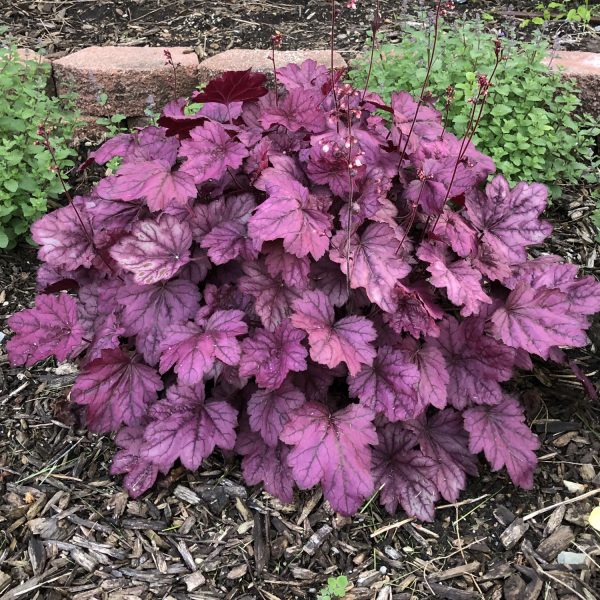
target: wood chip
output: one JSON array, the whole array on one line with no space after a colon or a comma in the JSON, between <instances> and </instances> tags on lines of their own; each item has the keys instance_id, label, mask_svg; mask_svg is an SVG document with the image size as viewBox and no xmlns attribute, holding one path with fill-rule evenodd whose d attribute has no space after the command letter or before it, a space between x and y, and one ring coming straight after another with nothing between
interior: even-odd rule
<instances>
[{"instance_id":1,"label":"wood chip","mask_svg":"<svg viewBox=\"0 0 600 600\"><path fill-rule=\"evenodd\" d=\"M500 505L493 511L494 516L498 522L502 525L506 527L510 525L514 521L516 517L506 506Z\"/></svg>"},{"instance_id":2,"label":"wood chip","mask_svg":"<svg viewBox=\"0 0 600 600\"><path fill-rule=\"evenodd\" d=\"M382 573L377 569L372 569L374 570L363 571L359 576L355 584L359 587L369 587L371 586L382 578Z\"/></svg>"},{"instance_id":3,"label":"wood chip","mask_svg":"<svg viewBox=\"0 0 600 600\"><path fill-rule=\"evenodd\" d=\"M523 600L525 592L527 586L525 582L519 575L515 573L508 578L505 582L503 587L503 591L505 600Z\"/></svg>"},{"instance_id":4,"label":"wood chip","mask_svg":"<svg viewBox=\"0 0 600 600\"><path fill-rule=\"evenodd\" d=\"M192 490L182 485L178 485L174 491L174 495L178 498L190 504L195 505L199 504L201 502L201 498Z\"/></svg>"},{"instance_id":5,"label":"wood chip","mask_svg":"<svg viewBox=\"0 0 600 600\"><path fill-rule=\"evenodd\" d=\"M552 534L561 524L565 515L567 507L564 505L560 505L552 512L548 520L544 529L543 536L545 538Z\"/></svg>"},{"instance_id":6,"label":"wood chip","mask_svg":"<svg viewBox=\"0 0 600 600\"><path fill-rule=\"evenodd\" d=\"M232 580L236 580L242 578L247 573L248 567L247 563L243 563L231 569L226 575L227 579Z\"/></svg>"},{"instance_id":7,"label":"wood chip","mask_svg":"<svg viewBox=\"0 0 600 600\"><path fill-rule=\"evenodd\" d=\"M98 563L91 555L78 548L76 548L70 552L70 555L74 562L75 562L82 567L87 571L91 573L95 570Z\"/></svg>"},{"instance_id":8,"label":"wood chip","mask_svg":"<svg viewBox=\"0 0 600 600\"><path fill-rule=\"evenodd\" d=\"M32 536L28 544L28 553L29 559L34 575L39 575L42 573L46 563L46 552L44 546L36 536Z\"/></svg>"},{"instance_id":9,"label":"wood chip","mask_svg":"<svg viewBox=\"0 0 600 600\"><path fill-rule=\"evenodd\" d=\"M456 567L435 574L429 577L428 581L438 582L443 581L457 577L478 572L481 563L474 561L464 565L460 565Z\"/></svg>"},{"instance_id":10,"label":"wood chip","mask_svg":"<svg viewBox=\"0 0 600 600\"><path fill-rule=\"evenodd\" d=\"M303 547L303 551L311 556L315 554L315 553L323 543L332 531L332 527L328 525L323 525L320 529L315 532L309 539L307 543Z\"/></svg>"},{"instance_id":11,"label":"wood chip","mask_svg":"<svg viewBox=\"0 0 600 600\"><path fill-rule=\"evenodd\" d=\"M196 571L198 567L197 566L184 540L177 541L176 547L180 555L188 568L192 571Z\"/></svg>"},{"instance_id":12,"label":"wood chip","mask_svg":"<svg viewBox=\"0 0 600 600\"><path fill-rule=\"evenodd\" d=\"M458 589L446 586L436 583L431 583L429 586L436 596L448 600L480 600L480 594L473 591L463 590Z\"/></svg>"},{"instance_id":13,"label":"wood chip","mask_svg":"<svg viewBox=\"0 0 600 600\"><path fill-rule=\"evenodd\" d=\"M538 554L548 561L553 561L561 551L566 549L575 539L575 535L571 527L567 526L560 526L554 533L540 543L536 550Z\"/></svg>"},{"instance_id":14,"label":"wood chip","mask_svg":"<svg viewBox=\"0 0 600 600\"><path fill-rule=\"evenodd\" d=\"M525 523L522 518L517 518L506 528L500 536L500 539L503 545L507 550L513 548L522 538L529 528L529 524Z\"/></svg>"},{"instance_id":15,"label":"wood chip","mask_svg":"<svg viewBox=\"0 0 600 600\"><path fill-rule=\"evenodd\" d=\"M198 571L193 573L182 578L188 592L192 592L201 586L205 584L206 579L202 573Z\"/></svg>"}]
</instances>

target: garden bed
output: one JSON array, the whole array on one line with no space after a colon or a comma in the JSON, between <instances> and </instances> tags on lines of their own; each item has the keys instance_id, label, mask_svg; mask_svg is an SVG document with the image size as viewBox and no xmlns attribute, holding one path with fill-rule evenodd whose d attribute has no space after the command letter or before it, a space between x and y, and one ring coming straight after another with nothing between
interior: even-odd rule
<instances>
[{"instance_id":1,"label":"garden bed","mask_svg":"<svg viewBox=\"0 0 600 600\"><path fill-rule=\"evenodd\" d=\"M469 486L456 505L439 508L437 520L424 528L398 515L392 519L373 501L352 519L333 515L318 491L299 493L295 506L286 506L243 483L236 463L211 458L197 475L176 469L139 500L129 500L108 470L113 442L83 430L79 410L66 399L75 373L69 366L47 361L28 369L9 368L6 355L0 354L0 592L6 600L21 598L233 598L314 598L329 576L346 575L353 586L345 598L376 598L380 600L438 597L459 600L486 598L593 598L600 585L597 570L586 554L598 563L598 537L585 521L597 498L591 495L569 505L565 501L600 489L600 408L585 397L581 386L566 369L540 365L518 382L527 401L528 417L541 438L540 463L532 492L517 491L506 475L486 472ZM30 2L11 2L9 20L12 33L44 38L49 52L56 53L95 43L168 44L201 44L209 54L233 46L266 46L274 27L284 32L289 47L328 45L327 2L305 2L301 14L295 1L276 5L263 2L227 3L227 7L204 9L195 2L130 2L43 2L30 9ZM594 202L584 190L572 190L547 216L556 228L545 250L556 253L598 277L600 264L589 219ZM0 320L4 331L7 316L32 303L36 263L34 251L24 246L0 256ZM359 2L358 12L343 11L338 48L352 51L361 47L370 9ZM600 357L585 349L573 354L584 372L599 382ZM573 570L556 562L562 549L584 556L585 566ZM598 348L600 332L597 322L590 333ZM531 513L556 504L557 508L533 517ZM82 27L97 18L98 29ZM84 190L88 181L73 181ZM398 3L383 1L384 10ZM524 10L534 3L518 3Z\"/></svg>"},{"instance_id":2,"label":"garden bed","mask_svg":"<svg viewBox=\"0 0 600 600\"><path fill-rule=\"evenodd\" d=\"M288 0L281 2L266 0L229 0L223 3L201 2L194 0L102 0L95 1L47 0L33 3L29 0L8 0L6 8L0 16L0 25L6 25L22 46L34 48L41 46L50 55L59 55L91 45L116 45L189 46L198 47L202 57L232 48L269 48L272 33L277 30L284 34L284 49L324 48L329 46L330 28L330 3L326 0ZM456 13L472 18L485 13L495 18L492 25L500 30L517 27L518 35L527 37L532 28L518 29L524 14L536 11L537 0L517 0L508 4L499 0L470 0L466 2L456 2ZM356 10L339 9L336 48L351 55L362 48L369 28L374 3L358 0ZM584 32L575 24L548 22L545 31L565 50L600 51L599 36ZM380 7L386 21L384 30L391 34L398 34L402 21L413 20L423 6L434 7L435 2L381 0Z\"/></svg>"}]
</instances>

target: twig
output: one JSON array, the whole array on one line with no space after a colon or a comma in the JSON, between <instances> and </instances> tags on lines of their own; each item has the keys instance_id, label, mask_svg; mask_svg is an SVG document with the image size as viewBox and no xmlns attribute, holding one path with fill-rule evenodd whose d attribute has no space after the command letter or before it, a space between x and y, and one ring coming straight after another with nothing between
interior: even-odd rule
<instances>
[{"instance_id":1,"label":"twig","mask_svg":"<svg viewBox=\"0 0 600 600\"><path fill-rule=\"evenodd\" d=\"M551 505L537 510L523 517L523 521L526 521L560 506L577 502L600 493L600 488L595 489L572 498L569 498L560 502Z\"/></svg>"},{"instance_id":2,"label":"twig","mask_svg":"<svg viewBox=\"0 0 600 600\"><path fill-rule=\"evenodd\" d=\"M370 537L373 538L377 536L387 532L401 527L405 525L414 521L415 520L414 516L401 521L382 527L376 530L370 534Z\"/></svg>"}]
</instances>

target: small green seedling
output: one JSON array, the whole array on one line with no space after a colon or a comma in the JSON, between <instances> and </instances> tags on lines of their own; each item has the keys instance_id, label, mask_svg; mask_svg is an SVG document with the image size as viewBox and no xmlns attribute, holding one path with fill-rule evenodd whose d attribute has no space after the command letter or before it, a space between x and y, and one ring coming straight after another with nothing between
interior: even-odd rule
<instances>
[{"instance_id":1,"label":"small green seedling","mask_svg":"<svg viewBox=\"0 0 600 600\"><path fill-rule=\"evenodd\" d=\"M344 598L345 594L345 590L348 585L348 578L344 575L339 575L341 576L328 578L327 585L320 590L317 600L331 600L334 598Z\"/></svg>"}]
</instances>

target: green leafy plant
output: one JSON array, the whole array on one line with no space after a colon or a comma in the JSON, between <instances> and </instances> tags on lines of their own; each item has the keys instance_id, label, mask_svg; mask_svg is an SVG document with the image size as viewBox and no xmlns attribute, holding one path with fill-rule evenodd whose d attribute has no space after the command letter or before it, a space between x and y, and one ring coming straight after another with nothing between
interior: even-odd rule
<instances>
[{"instance_id":1,"label":"green leafy plant","mask_svg":"<svg viewBox=\"0 0 600 600\"><path fill-rule=\"evenodd\" d=\"M489 92L488 107L483 114L473 141L478 148L492 157L498 168L511 182L522 180L545 182L551 189L554 198L560 196L560 183L598 182L598 158L594 153L594 136L599 133L590 120L576 115L580 103L573 83L548 68L542 61L547 52L547 44L539 37L530 43L504 40L505 58L496 73ZM464 135L472 105L470 101L477 93L478 73L489 73L495 62L494 37L475 23L462 21L451 24L442 24L435 61L431 70L428 89L437 100L438 108L445 113L447 129L460 136ZM427 68L426 59L431 40L427 29L409 28L399 44L382 44L376 54L370 80L370 88L388 100L393 89L407 89L417 96ZM369 53L365 52L354 63L350 75L355 86L364 85L368 74ZM449 95L453 97L444 110L445 100Z\"/></svg>"},{"instance_id":2,"label":"green leafy plant","mask_svg":"<svg viewBox=\"0 0 600 600\"><path fill-rule=\"evenodd\" d=\"M345 594L345 590L348 584L348 580L346 576L340 575L341 576L328 578L327 585L320 590L317 600L330 600L334 598L344 598Z\"/></svg>"},{"instance_id":3,"label":"green leafy plant","mask_svg":"<svg viewBox=\"0 0 600 600\"><path fill-rule=\"evenodd\" d=\"M68 144L74 131L75 118L70 108L70 102L48 97L46 88L50 66L45 63L19 58L16 45L0 48L0 248L9 248L15 245L19 237L27 233L30 223L46 212L49 201L56 200L64 190L55 172L58 168L63 173L73 166L76 153ZM39 144L41 138L38 129L42 123L49 132L54 155L44 146Z\"/></svg>"},{"instance_id":4,"label":"green leafy plant","mask_svg":"<svg viewBox=\"0 0 600 600\"><path fill-rule=\"evenodd\" d=\"M590 5L589 0L584 0L584 2L576 5L570 0L565 0L562 2L549 2L548 4L540 3L534 7L542 13L538 16L535 16L529 19L525 19L520 23L520 27L525 27L530 24L539 25L543 25L549 21L564 20L589 26L592 18L598 11L598 7Z\"/></svg>"}]
</instances>

